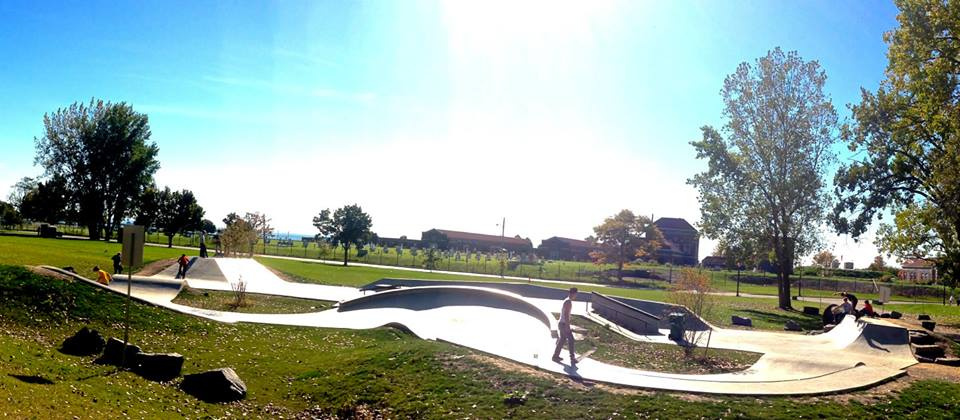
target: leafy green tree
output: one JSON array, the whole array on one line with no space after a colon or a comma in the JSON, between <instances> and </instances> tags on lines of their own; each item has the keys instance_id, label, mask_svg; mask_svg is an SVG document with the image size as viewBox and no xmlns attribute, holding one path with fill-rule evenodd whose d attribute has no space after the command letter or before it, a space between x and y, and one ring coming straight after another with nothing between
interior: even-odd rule
<instances>
[{"instance_id":1,"label":"leafy green tree","mask_svg":"<svg viewBox=\"0 0 960 420\"><path fill-rule=\"evenodd\" d=\"M743 237L772 251L778 282L779 307L791 309L789 277L795 255L803 255L819 243L818 227L823 222L830 203L823 179L826 170L835 159L831 150L835 142L837 115L829 99L823 92L826 75L816 61L805 62L796 52L785 53L777 47L753 64L741 63L735 72L726 78L721 92L725 105L725 137L713 127L703 126L703 140L692 142L698 158L708 160L708 169L687 181L699 190L702 216L701 228L706 237L736 243Z\"/></svg>"},{"instance_id":2,"label":"leafy green tree","mask_svg":"<svg viewBox=\"0 0 960 420\"><path fill-rule=\"evenodd\" d=\"M161 215L162 206L161 197L162 194L170 194L169 191L164 192L155 185L151 185L143 191L136 205L134 223L138 225L142 225L148 231L156 225Z\"/></svg>"},{"instance_id":3,"label":"leafy green tree","mask_svg":"<svg viewBox=\"0 0 960 420\"><path fill-rule=\"evenodd\" d=\"M608 263L617 265L617 281L622 281L622 272L624 264L636 259L654 255L663 242L662 234L649 217L635 215L629 210L625 209L613 216L606 218L602 224L593 228L595 235L595 242L598 246L597 250L590 252L590 256L596 264Z\"/></svg>"},{"instance_id":4,"label":"leafy green tree","mask_svg":"<svg viewBox=\"0 0 960 420\"><path fill-rule=\"evenodd\" d=\"M78 207L80 221L87 226L91 239L100 239L102 231L108 240L134 208L132 204L151 183L159 164L156 158L159 148L153 143L148 143L151 134L147 116L136 112L126 103L112 103L92 99L88 105L77 103L44 116L44 135L35 139L37 153L35 162L44 167L46 176L64 178L70 191L70 200Z\"/></svg>"},{"instance_id":5,"label":"leafy green tree","mask_svg":"<svg viewBox=\"0 0 960 420\"><path fill-rule=\"evenodd\" d=\"M214 234L217 232L217 228L214 222L208 219L203 219L201 222L201 227L200 229L204 232L208 234Z\"/></svg>"},{"instance_id":6,"label":"leafy green tree","mask_svg":"<svg viewBox=\"0 0 960 420\"><path fill-rule=\"evenodd\" d=\"M329 209L322 210L319 215L313 218L313 224L319 231L318 238L322 236L327 238L333 243L343 247L343 265L348 266L349 248L353 245L359 246L370 241L372 234L372 220L370 216L362 211L360 206L353 204L337 209L332 215Z\"/></svg>"},{"instance_id":7,"label":"leafy green tree","mask_svg":"<svg viewBox=\"0 0 960 420\"><path fill-rule=\"evenodd\" d=\"M424 257L422 263L423 268L430 270L435 270L438 266L441 261L442 257L439 252L436 248L430 247L424 253Z\"/></svg>"},{"instance_id":8,"label":"leafy green tree","mask_svg":"<svg viewBox=\"0 0 960 420\"><path fill-rule=\"evenodd\" d=\"M172 191L167 187L160 192L161 212L159 220L159 226L163 229L164 233L168 238L168 248L172 247L173 237L183 232L190 230L196 230L200 228L202 218L205 213L203 209L198 203L192 192L188 190L176 191Z\"/></svg>"},{"instance_id":9,"label":"leafy green tree","mask_svg":"<svg viewBox=\"0 0 960 420\"><path fill-rule=\"evenodd\" d=\"M843 129L843 137L857 157L855 161L842 167L834 180L839 200L833 213L833 223L836 231L857 237L867 231L874 218L882 219L884 209L896 215L893 223L880 226L878 243L883 251L903 257L913 256L935 258L942 277L954 285L960 276L960 100L960 5L957 1L929 1L897 0L899 27L883 35L889 49L886 77L875 93L862 89L860 104L851 106L853 123Z\"/></svg>"},{"instance_id":10,"label":"leafy green tree","mask_svg":"<svg viewBox=\"0 0 960 420\"><path fill-rule=\"evenodd\" d=\"M15 193L10 196L16 196L16 206L23 218L33 221L44 222L55 224L61 221L70 222L76 219L75 206L70 203L71 192L67 186L65 178L56 175L43 182L26 177L15 185Z\"/></svg>"},{"instance_id":11,"label":"leafy green tree","mask_svg":"<svg viewBox=\"0 0 960 420\"><path fill-rule=\"evenodd\" d=\"M7 227L11 227L22 223L22 219L20 214L14 206L9 203L0 200L0 226Z\"/></svg>"}]
</instances>

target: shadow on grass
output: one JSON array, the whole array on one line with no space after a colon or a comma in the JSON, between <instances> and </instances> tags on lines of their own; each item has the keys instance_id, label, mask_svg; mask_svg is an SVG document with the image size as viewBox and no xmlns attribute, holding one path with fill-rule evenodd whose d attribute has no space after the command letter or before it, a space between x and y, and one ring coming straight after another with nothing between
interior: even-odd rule
<instances>
[{"instance_id":1,"label":"shadow on grass","mask_svg":"<svg viewBox=\"0 0 960 420\"><path fill-rule=\"evenodd\" d=\"M787 321L796 321L804 330L812 330L822 328L820 317L814 317L809 315L805 315L801 312L793 311L794 312L781 311L781 313L756 310L752 309L744 309L736 311L748 314L753 319L757 321L762 321L773 324L786 324Z\"/></svg>"},{"instance_id":2,"label":"shadow on grass","mask_svg":"<svg viewBox=\"0 0 960 420\"><path fill-rule=\"evenodd\" d=\"M28 375L8 374L8 376L12 377L26 383L36 384L49 385L54 384L54 382L50 380L37 375Z\"/></svg>"}]
</instances>

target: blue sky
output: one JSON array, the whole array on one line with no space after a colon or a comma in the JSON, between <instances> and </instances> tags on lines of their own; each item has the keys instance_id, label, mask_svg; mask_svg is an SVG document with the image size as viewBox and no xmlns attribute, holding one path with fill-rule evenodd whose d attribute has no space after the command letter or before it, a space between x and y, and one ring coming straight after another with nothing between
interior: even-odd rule
<instances>
[{"instance_id":1,"label":"blue sky","mask_svg":"<svg viewBox=\"0 0 960 420\"><path fill-rule=\"evenodd\" d=\"M896 8L887 1L815 1L425 2L407 1L323 2L32 2L0 1L0 57L0 197L20 177L40 174L33 165L33 138L42 134L42 114L93 97L128 102L149 116L162 167L156 178L160 184L195 190L210 219L219 221L228 211L266 211L279 231L311 233L310 218L323 208L357 202L373 215L376 230L383 236L412 236L432 227L498 233L497 221L506 216L508 232L539 240L552 236L585 237L603 218L625 207L644 214L700 219L695 193L684 181L703 168L689 145L704 124L722 125L721 81L741 62L755 60L777 45L819 62L829 76L827 88L841 116L849 115L845 105L858 100L860 86L875 90L887 63L882 34L895 27ZM877 251L838 237L836 251L864 266ZM712 251L712 242L703 242L701 256Z\"/></svg>"}]
</instances>

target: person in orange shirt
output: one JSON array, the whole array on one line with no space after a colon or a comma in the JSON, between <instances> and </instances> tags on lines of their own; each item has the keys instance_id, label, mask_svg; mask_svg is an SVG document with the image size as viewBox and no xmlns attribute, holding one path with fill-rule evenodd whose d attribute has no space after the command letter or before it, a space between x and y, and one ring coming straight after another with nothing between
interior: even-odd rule
<instances>
[{"instance_id":1,"label":"person in orange shirt","mask_svg":"<svg viewBox=\"0 0 960 420\"><path fill-rule=\"evenodd\" d=\"M105 285L109 285L112 280L112 276L108 273L100 268L99 266L95 266L92 271L98 274L97 282Z\"/></svg>"}]
</instances>

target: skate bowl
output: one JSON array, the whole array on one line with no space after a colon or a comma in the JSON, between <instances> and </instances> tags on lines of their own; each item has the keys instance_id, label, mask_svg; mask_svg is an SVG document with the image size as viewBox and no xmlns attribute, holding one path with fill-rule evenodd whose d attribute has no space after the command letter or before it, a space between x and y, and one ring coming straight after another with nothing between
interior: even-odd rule
<instances>
[{"instance_id":1,"label":"skate bowl","mask_svg":"<svg viewBox=\"0 0 960 420\"><path fill-rule=\"evenodd\" d=\"M420 287L394 289L363 296L352 300L341 302L336 310L341 312L366 309L395 308L419 311L434 309L442 307L481 307L508 310L518 312L529 316L539 321L552 331L556 331L556 322L552 316L518 295L500 290L467 286L424 286Z\"/></svg>"}]
</instances>

